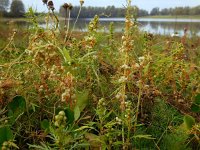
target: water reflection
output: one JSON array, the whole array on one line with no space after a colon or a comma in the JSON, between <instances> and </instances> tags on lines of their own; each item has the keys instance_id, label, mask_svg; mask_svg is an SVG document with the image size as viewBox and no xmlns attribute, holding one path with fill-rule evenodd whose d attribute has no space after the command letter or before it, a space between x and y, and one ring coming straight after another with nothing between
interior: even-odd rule
<instances>
[{"instance_id":1,"label":"water reflection","mask_svg":"<svg viewBox=\"0 0 200 150\"><path fill-rule=\"evenodd\" d=\"M173 33L177 32L181 35L185 34L184 33L184 28L187 28L189 32L190 35L200 35L200 20L194 19L161 19L145 18L141 18L143 19L139 19L139 26L142 31L147 31L156 34L166 35L170 35ZM125 18L101 18L100 21L101 26L101 31L108 31L110 22L113 22L114 24L115 33L116 32L122 32L124 25ZM85 32L87 31L87 27L91 19L79 19L76 25L75 30L77 31L81 31ZM17 27L25 27L27 28L32 26L31 24L23 21L17 21L15 23ZM60 23L59 27L62 29L64 28L64 20L61 20ZM47 26L46 25L43 21L42 23L41 21L40 26L45 28ZM70 26L72 27L74 22L74 20L71 20L70 22ZM0 22L0 24L7 24L8 22L9 21L5 22ZM52 24L50 24L50 27L52 27Z\"/></svg>"}]
</instances>

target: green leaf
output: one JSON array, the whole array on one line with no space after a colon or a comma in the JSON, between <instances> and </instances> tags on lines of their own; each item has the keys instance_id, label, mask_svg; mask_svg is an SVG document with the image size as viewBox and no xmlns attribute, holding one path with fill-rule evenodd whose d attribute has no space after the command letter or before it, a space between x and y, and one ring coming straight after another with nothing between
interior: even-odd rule
<instances>
[{"instance_id":1,"label":"green leaf","mask_svg":"<svg viewBox=\"0 0 200 150\"><path fill-rule=\"evenodd\" d=\"M18 117L22 114L23 114L26 109L26 103L25 99L21 96L17 96L15 97L14 97L12 101L8 104L8 116L10 119L11 124L13 124Z\"/></svg>"},{"instance_id":2,"label":"green leaf","mask_svg":"<svg viewBox=\"0 0 200 150\"><path fill-rule=\"evenodd\" d=\"M3 142L11 140L13 140L13 134L11 129L7 126L8 127L4 127L0 128L0 148L1 146L3 143Z\"/></svg>"},{"instance_id":3,"label":"green leaf","mask_svg":"<svg viewBox=\"0 0 200 150\"><path fill-rule=\"evenodd\" d=\"M150 63L148 63L144 68L143 70L145 75L147 73L149 69Z\"/></svg>"},{"instance_id":4,"label":"green leaf","mask_svg":"<svg viewBox=\"0 0 200 150\"><path fill-rule=\"evenodd\" d=\"M100 147L101 146L103 142L100 137L101 136L98 136L94 134L90 133L86 133L85 136L85 137L88 141L89 142L91 147Z\"/></svg>"},{"instance_id":5,"label":"green leaf","mask_svg":"<svg viewBox=\"0 0 200 150\"><path fill-rule=\"evenodd\" d=\"M75 121L78 120L79 116L80 118L80 112L81 114L79 107L77 105L74 109L74 115Z\"/></svg>"},{"instance_id":6,"label":"green leaf","mask_svg":"<svg viewBox=\"0 0 200 150\"><path fill-rule=\"evenodd\" d=\"M138 138L151 139L156 139L154 138L150 135L137 135L132 138Z\"/></svg>"},{"instance_id":7,"label":"green leaf","mask_svg":"<svg viewBox=\"0 0 200 150\"><path fill-rule=\"evenodd\" d=\"M78 93L76 93L77 104L75 105L78 106L80 110L81 113L85 107L86 107L88 103L88 98L89 92L90 91L86 90Z\"/></svg>"},{"instance_id":8,"label":"green leaf","mask_svg":"<svg viewBox=\"0 0 200 150\"><path fill-rule=\"evenodd\" d=\"M200 94L197 94L195 97L194 101L191 107L192 112L199 113L200 111Z\"/></svg>"},{"instance_id":9,"label":"green leaf","mask_svg":"<svg viewBox=\"0 0 200 150\"><path fill-rule=\"evenodd\" d=\"M74 121L74 112L70 109L68 108L64 110L65 112L65 114L67 118L67 124L72 124Z\"/></svg>"},{"instance_id":10,"label":"green leaf","mask_svg":"<svg viewBox=\"0 0 200 150\"><path fill-rule=\"evenodd\" d=\"M95 129L93 127L85 126L81 126L81 127L73 131L77 132L75 131L81 131L87 129Z\"/></svg>"},{"instance_id":11,"label":"green leaf","mask_svg":"<svg viewBox=\"0 0 200 150\"><path fill-rule=\"evenodd\" d=\"M63 54L65 58L66 61L71 62L72 60L70 56L69 51L65 48L63 48Z\"/></svg>"},{"instance_id":12,"label":"green leaf","mask_svg":"<svg viewBox=\"0 0 200 150\"><path fill-rule=\"evenodd\" d=\"M184 119L184 124L187 130L190 130L195 124L195 120L192 116L188 115L185 115L183 121Z\"/></svg>"},{"instance_id":13,"label":"green leaf","mask_svg":"<svg viewBox=\"0 0 200 150\"><path fill-rule=\"evenodd\" d=\"M200 105L200 94L197 94L195 97L195 99L194 103L198 105Z\"/></svg>"},{"instance_id":14,"label":"green leaf","mask_svg":"<svg viewBox=\"0 0 200 150\"><path fill-rule=\"evenodd\" d=\"M48 120L46 119L44 119L40 124L42 129L46 131L49 131L49 128L50 124Z\"/></svg>"},{"instance_id":15,"label":"green leaf","mask_svg":"<svg viewBox=\"0 0 200 150\"><path fill-rule=\"evenodd\" d=\"M192 112L199 113L200 111L200 106L195 103L193 105L192 103L191 110Z\"/></svg>"}]
</instances>

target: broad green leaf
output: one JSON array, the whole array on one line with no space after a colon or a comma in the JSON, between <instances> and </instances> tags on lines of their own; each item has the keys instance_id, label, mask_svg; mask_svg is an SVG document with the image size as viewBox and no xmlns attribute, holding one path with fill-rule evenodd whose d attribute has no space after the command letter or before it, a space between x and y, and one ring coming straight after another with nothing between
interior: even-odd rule
<instances>
[{"instance_id":1,"label":"broad green leaf","mask_svg":"<svg viewBox=\"0 0 200 150\"><path fill-rule=\"evenodd\" d=\"M0 148L2 144L2 143L6 141L13 140L13 135L12 130L8 127L4 127L0 128Z\"/></svg>"},{"instance_id":2,"label":"broad green leaf","mask_svg":"<svg viewBox=\"0 0 200 150\"><path fill-rule=\"evenodd\" d=\"M200 111L200 94L197 94L195 97L194 101L191 107L192 112L199 113Z\"/></svg>"},{"instance_id":3,"label":"broad green leaf","mask_svg":"<svg viewBox=\"0 0 200 150\"><path fill-rule=\"evenodd\" d=\"M193 105L192 103L191 110L192 112L199 113L200 111L200 105L197 105L195 102Z\"/></svg>"},{"instance_id":4,"label":"broad green leaf","mask_svg":"<svg viewBox=\"0 0 200 150\"><path fill-rule=\"evenodd\" d=\"M195 104L200 105L200 94L197 94L195 97Z\"/></svg>"},{"instance_id":5,"label":"broad green leaf","mask_svg":"<svg viewBox=\"0 0 200 150\"><path fill-rule=\"evenodd\" d=\"M81 114L79 107L77 105L74 109L74 115L75 121L78 120L79 116L80 118L80 112Z\"/></svg>"},{"instance_id":6,"label":"broad green leaf","mask_svg":"<svg viewBox=\"0 0 200 150\"><path fill-rule=\"evenodd\" d=\"M76 106L78 106L80 110L81 113L85 107L86 107L88 103L88 99L89 91L87 90L83 91L78 93L77 91L76 96L77 102Z\"/></svg>"},{"instance_id":7,"label":"broad green leaf","mask_svg":"<svg viewBox=\"0 0 200 150\"><path fill-rule=\"evenodd\" d=\"M66 61L67 60L69 62L73 61L72 60L70 56L69 51L65 48L63 48L63 53Z\"/></svg>"},{"instance_id":8,"label":"broad green leaf","mask_svg":"<svg viewBox=\"0 0 200 150\"><path fill-rule=\"evenodd\" d=\"M21 96L16 96L8 105L8 115L10 119L11 124L13 124L16 119L22 114L23 114L26 109L26 103L25 99Z\"/></svg>"},{"instance_id":9,"label":"broad green leaf","mask_svg":"<svg viewBox=\"0 0 200 150\"><path fill-rule=\"evenodd\" d=\"M184 124L187 130L190 130L195 124L195 120L192 116L188 115L185 115L183 121L184 119Z\"/></svg>"},{"instance_id":10,"label":"broad green leaf","mask_svg":"<svg viewBox=\"0 0 200 150\"><path fill-rule=\"evenodd\" d=\"M48 120L46 119L44 119L40 124L42 129L46 131L50 130L49 129L50 124Z\"/></svg>"},{"instance_id":11,"label":"broad green leaf","mask_svg":"<svg viewBox=\"0 0 200 150\"><path fill-rule=\"evenodd\" d=\"M65 112L65 114L67 118L67 124L72 124L74 121L74 112L68 108L64 110Z\"/></svg>"}]
</instances>

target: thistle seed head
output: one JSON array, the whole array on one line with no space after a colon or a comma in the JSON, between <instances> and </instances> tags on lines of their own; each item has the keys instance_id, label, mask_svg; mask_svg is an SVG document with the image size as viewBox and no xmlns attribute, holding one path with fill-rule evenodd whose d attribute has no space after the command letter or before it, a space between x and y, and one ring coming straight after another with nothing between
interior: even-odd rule
<instances>
[{"instance_id":1,"label":"thistle seed head","mask_svg":"<svg viewBox=\"0 0 200 150\"><path fill-rule=\"evenodd\" d=\"M80 0L80 5L82 6L84 4L84 0Z\"/></svg>"},{"instance_id":2,"label":"thistle seed head","mask_svg":"<svg viewBox=\"0 0 200 150\"><path fill-rule=\"evenodd\" d=\"M70 2L68 7L70 11L71 9L72 11L73 7L71 3Z\"/></svg>"},{"instance_id":3,"label":"thistle seed head","mask_svg":"<svg viewBox=\"0 0 200 150\"><path fill-rule=\"evenodd\" d=\"M48 0L42 0L44 4L47 4Z\"/></svg>"},{"instance_id":4,"label":"thistle seed head","mask_svg":"<svg viewBox=\"0 0 200 150\"><path fill-rule=\"evenodd\" d=\"M69 6L67 3L64 3L62 7L66 10L70 7Z\"/></svg>"},{"instance_id":5,"label":"thistle seed head","mask_svg":"<svg viewBox=\"0 0 200 150\"><path fill-rule=\"evenodd\" d=\"M51 1L48 1L47 5L49 8L50 9L53 11L55 9L54 6L53 1L49 0Z\"/></svg>"}]
</instances>

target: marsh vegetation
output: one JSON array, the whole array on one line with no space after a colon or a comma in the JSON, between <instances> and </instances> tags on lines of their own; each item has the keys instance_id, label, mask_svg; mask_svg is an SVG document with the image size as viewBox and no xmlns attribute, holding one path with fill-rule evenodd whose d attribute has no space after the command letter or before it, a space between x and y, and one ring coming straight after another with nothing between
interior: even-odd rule
<instances>
[{"instance_id":1,"label":"marsh vegetation","mask_svg":"<svg viewBox=\"0 0 200 150\"><path fill-rule=\"evenodd\" d=\"M1 150L18 149L33 149L37 150L64 149L90 149L127 150L131 149L186 150L199 150L200 126L199 122L200 104L200 40L198 36L189 36L186 28L181 36L170 36L153 34L139 30L139 23L133 19L134 10L131 5L131 0L127 0L126 15L122 32L115 32L115 25L111 22L107 31L103 30L104 26L97 15L88 23L86 32L75 31L79 14L74 22L66 19L63 26L59 26L59 19L54 12L54 5L52 1L43 0L49 12L44 18L45 26L41 27L34 10L30 8L26 16L31 25L27 28L15 26L12 22L7 25L0 24L0 141ZM73 5L65 3L63 7L68 17ZM80 0L80 9L84 3L84 0Z\"/></svg>"}]
</instances>

